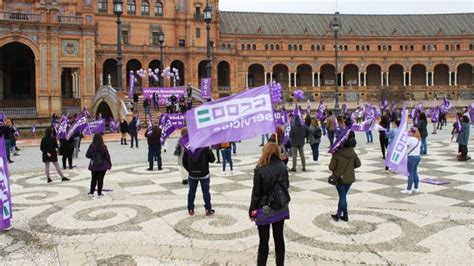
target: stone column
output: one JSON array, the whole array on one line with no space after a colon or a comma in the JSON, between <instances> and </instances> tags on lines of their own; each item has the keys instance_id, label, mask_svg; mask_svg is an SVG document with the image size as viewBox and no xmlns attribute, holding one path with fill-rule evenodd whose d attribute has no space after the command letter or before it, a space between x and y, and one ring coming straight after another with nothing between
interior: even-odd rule
<instances>
[{"instance_id":1,"label":"stone column","mask_svg":"<svg viewBox=\"0 0 474 266\"><path fill-rule=\"evenodd\" d=\"M384 73L382 70L381 75L381 86L384 86Z\"/></svg>"},{"instance_id":2,"label":"stone column","mask_svg":"<svg viewBox=\"0 0 474 266\"><path fill-rule=\"evenodd\" d=\"M267 85L268 84L267 79L267 72L264 72L264 84Z\"/></svg>"},{"instance_id":3,"label":"stone column","mask_svg":"<svg viewBox=\"0 0 474 266\"><path fill-rule=\"evenodd\" d=\"M363 72L364 80L364 86L367 87L367 72Z\"/></svg>"},{"instance_id":4,"label":"stone column","mask_svg":"<svg viewBox=\"0 0 474 266\"><path fill-rule=\"evenodd\" d=\"M339 73L341 74L341 78L340 79L341 83L341 87L344 87L344 72Z\"/></svg>"},{"instance_id":5,"label":"stone column","mask_svg":"<svg viewBox=\"0 0 474 266\"><path fill-rule=\"evenodd\" d=\"M320 87L321 85L320 72L318 72L317 75L317 86Z\"/></svg>"},{"instance_id":6,"label":"stone column","mask_svg":"<svg viewBox=\"0 0 474 266\"><path fill-rule=\"evenodd\" d=\"M454 86L457 86L457 71L455 71L454 74Z\"/></svg>"},{"instance_id":7,"label":"stone column","mask_svg":"<svg viewBox=\"0 0 474 266\"><path fill-rule=\"evenodd\" d=\"M407 72L403 72L403 86L406 86L406 78Z\"/></svg>"},{"instance_id":8,"label":"stone column","mask_svg":"<svg viewBox=\"0 0 474 266\"><path fill-rule=\"evenodd\" d=\"M274 73L270 72L270 82L274 81L273 80L273 74Z\"/></svg>"},{"instance_id":9,"label":"stone column","mask_svg":"<svg viewBox=\"0 0 474 266\"><path fill-rule=\"evenodd\" d=\"M429 73L431 72L426 72L425 75L426 80L425 85L428 86L429 84Z\"/></svg>"},{"instance_id":10,"label":"stone column","mask_svg":"<svg viewBox=\"0 0 474 266\"><path fill-rule=\"evenodd\" d=\"M389 86L389 73L388 72L384 73L386 74L386 86Z\"/></svg>"},{"instance_id":11,"label":"stone column","mask_svg":"<svg viewBox=\"0 0 474 266\"><path fill-rule=\"evenodd\" d=\"M452 84L452 72L451 71L447 72L449 73L449 77L448 82L449 82L448 85L451 86Z\"/></svg>"},{"instance_id":12,"label":"stone column","mask_svg":"<svg viewBox=\"0 0 474 266\"><path fill-rule=\"evenodd\" d=\"M289 72L288 75L289 80L288 83L289 81L288 87L291 87L291 72Z\"/></svg>"},{"instance_id":13,"label":"stone column","mask_svg":"<svg viewBox=\"0 0 474 266\"><path fill-rule=\"evenodd\" d=\"M245 87L248 88L249 86L248 80L249 76L249 74L247 71L245 74Z\"/></svg>"},{"instance_id":14,"label":"stone column","mask_svg":"<svg viewBox=\"0 0 474 266\"><path fill-rule=\"evenodd\" d=\"M361 86L361 72L358 72L358 84L356 85Z\"/></svg>"},{"instance_id":15,"label":"stone column","mask_svg":"<svg viewBox=\"0 0 474 266\"><path fill-rule=\"evenodd\" d=\"M312 72L312 87L316 86L315 85L314 78L315 78L315 74L316 73Z\"/></svg>"},{"instance_id":16,"label":"stone column","mask_svg":"<svg viewBox=\"0 0 474 266\"><path fill-rule=\"evenodd\" d=\"M411 75L413 73L409 72L408 73L408 86L412 86L411 81L412 80Z\"/></svg>"}]
</instances>

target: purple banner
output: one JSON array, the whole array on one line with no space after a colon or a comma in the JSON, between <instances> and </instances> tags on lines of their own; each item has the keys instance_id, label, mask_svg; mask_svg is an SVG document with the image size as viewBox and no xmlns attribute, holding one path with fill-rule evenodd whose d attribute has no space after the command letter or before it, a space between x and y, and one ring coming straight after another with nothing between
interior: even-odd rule
<instances>
[{"instance_id":1,"label":"purple banner","mask_svg":"<svg viewBox=\"0 0 474 266\"><path fill-rule=\"evenodd\" d=\"M283 145L286 145L289 141L290 133L291 129L291 125L289 124L287 124L285 128L284 126L284 134L282 138L282 141L281 141Z\"/></svg>"},{"instance_id":2,"label":"purple banner","mask_svg":"<svg viewBox=\"0 0 474 266\"><path fill-rule=\"evenodd\" d=\"M80 116L82 117L78 117L78 118L69 130L66 136L67 141L68 140L77 132L82 132L86 129L88 128L88 124L87 119L85 116Z\"/></svg>"},{"instance_id":3,"label":"purple banner","mask_svg":"<svg viewBox=\"0 0 474 266\"><path fill-rule=\"evenodd\" d=\"M3 135L0 139L0 186L1 200L0 205L2 209L1 213L0 232L11 227L12 212L11 195L9 179L8 162L6 154L4 138L3 139Z\"/></svg>"},{"instance_id":4,"label":"purple banner","mask_svg":"<svg viewBox=\"0 0 474 266\"><path fill-rule=\"evenodd\" d=\"M442 113L446 113L448 112L450 108L452 108L451 102L445 97L447 96L444 96L443 99L443 103L441 105L441 111Z\"/></svg>"},{"instance_id":5,"label":"purple banner","mask_svg":"<svg viewBox=\"0 0 474 266\"><path fill-rule=\"evenodd\" d=\"M431 121L434 122L438 122L439 120L440 107L438 106L435 107L429 110L430 115L431 117Z\"/></svg>"},{"instance_id":6,"label":"purple banner","mask_svg":"<svg viewBox=\"0 0 474 266\"><path fill-rule=\"evenodd\" d=\"M363 132L369 131L374 124L375 120L373 119L369 119L364 121L359 124L353 124L351 128L352 131L356 131Z\"/></svg>"},{"instance_id":7,"label":"purple banner","mask_svg":"<svg viewBox=\"0 0 474 266\"><path fill-rule=\"evenodd\" d=\"M119 120L115 120L111 119L109 123L109 127L111 132L119 132L120 122Z\"/></svg>"},{"instance_id":8,"label":"purple banner","mask_svg":"<svg viewBox=\"0 0 474 266\"><path fill-rule=\"evenodd\" d=\"M160 138L161 144L164 144L165 140L176 130L176 128L173 124L172 121L169 116L163 116L165 117L161 120L160 121L160 126L162 130L162 133Z\"/></svg>"},{"instance_id":9,"label":"purple banner","mask_svg":"<svg viewBox=\"0 0 474 266\"><path fill-rule=\"evenodd\" d=\"M187 134L180 138L178 142L191 157L194 160L196 160L202 151L204 149L199 148L193 151L191 150L190 146L189 135Z\"/></svg>"},{"instance_id":10,"label":"purple banner","mask_svg":"<svg viewBox=\"0 0 474 266\"><path fill-rule=\"evenodd\" d=\"M212 79L210 78L202 78L201 81L201 85L200 90L201 88L201 94L203 99L211 99L212 83Z\"/></svg>"},{"instance_id":11,"label":"purple banner","mask_svg":"<svg viewBox=\"0 0 474 266\"><path fill-rule=\"evenodd\" d=\"M105 133L105 119L101 119L91 122L87 123L89 124L88 130L87 127L83 132L84 135L90 134L91 135L97 134L101 134Z\"/></svg>"},{"instance_id":12,"label":"purple banner","mask_svg":"<svg viewBox=\"0 0 474 266\"><path fill-rule=\"evenodd\" d=\"M332 154L339 150L343 147L347 140L351 131L352 125L348 125L350 126L346 127L336 140L333 145L329 148L328 153L330 153Z\"/></svg>"},{"instance_id":13,"label":"purple banner","mask_svg":"<svg viewBox=\"0 0 474 266\"><path fill-rule=\"evenodd\" d=\"M274 117L276 125L283 125L287 123L288 122L288 118L287 113L286 111L278 111L274 112Z\"/></svg>"},{"instance_id":14,"label":"purple banner","mask_svg":"<svg viewBox=\"0 0 474 266\"><path fill-rule=\"evenodd\" d=\"M471 103L470 107L469 108L469 113L471 124L474 124L474 103Z\"/></svg>"},{"instance_id":15,"label":"purple banner","mask_svg":"<svg viewBox=\"0 0 474 266\"><path fill-rule=\"evenodd\" d=\"M159 118L159 123L162 124L167 123L165 122L169 119L174 127L177 129L181 128L185 126L185 118L184 114L179 113L175 113L173 114L161 114Z\"/></svg>"},{"instance_id":16,"label":"purple banner","mask_svg":"<svg viewBox=\"0 0 474 266\"><path fill-rule=\"evenodd\" d=\"M282 88L280 84L281 83L276 83L274 80L271 85L271 97L272 103L276 103L277 104L282 103L282 99L281 94Z\"/></svg>"},{"instance_id":17,"label":"purple banner","mask_svg":"<svg viewBox=\"0 0 474 266\"><path fill-rule=\"evenodd\" d=\"M134 91L135 78L134 73L133 71L130 71L129 78L130 89L129 90L129 99L133 99Z\"/></svg>"},{"instance_id":18,"label":"purple banner","mask_svg":"<svg viewBox=\"0 0 474 266\"><path fill-rule=\"evenodd\" d=\"M390 169L404 176L408 176L407 164L407 160L408 152L407 145L408 135L406 131L407 129L408 110L403 106L400 125L397 130L397 134L389 145L387 151L387 155L385 161L385 165Z\"/></svg>"},{"instance_id":19,"label":"purple banner","mask_svg":"<svg viewBox=\"0 0 474 266\"><path fill-rule=\"evenodd\" d=\"M164 88L153 87L149 88L143 88L143 92L144 98L152 98L154 93L158 93L159 97L159 105L166 105L166 101L170 96L175 95L177 99L185 95L185 87L180 87Z\"/></svg>"},{"instance_id":20,"label":"purple banner","mask_svg":"<svg viewBox=\"0 0 474 266\"><path fill-rule=\"evenodd\" d=\"M246 91L208 103L192 109L186 113L186 121L190 138L190 143L193 150L198 148L220 143L242 140L269 133L276 132L273 110L269 86L262 86L262 87Z\"/></svg>"},{"instance_id":21,"label":"purple banner","mask_svg":"<svg viewBox=\"0 0 474 266\"><path fill-rule=\"evenodd\" d=\"M67 134L68 124L68 119L64 116L62 116L61 121L55 129L56 129L56 135L57 139L59 139L66 138Z\"/></svg>"},{"instance_id":22,"label":"purple banner","mask_svg":"<svg viewBox=\"0 0 474 266\"><path fill-rule=\"evenodd\" d=\"M326 119L325 118L325 107L322 100L321 102L320 100L320 103L318 107L317 113L316 115L317 119L322 120Z\"/></svg>"}]
</instances>

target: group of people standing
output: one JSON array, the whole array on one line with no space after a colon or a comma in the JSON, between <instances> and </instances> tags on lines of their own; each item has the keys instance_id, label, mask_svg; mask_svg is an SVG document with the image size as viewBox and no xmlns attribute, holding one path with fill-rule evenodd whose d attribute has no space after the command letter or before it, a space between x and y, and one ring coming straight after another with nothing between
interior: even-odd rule
<instances>
[{"instance_id":1,"label":"group of people standing","mask_svg":"<svg viewBox=\"0 0 474 266\"><path fill-rule=\"evenodd\" d=\"M11 154L13 154L13 156L19 156L18 150L19 152L20 150L21 149L17 147L16 142L17 140L20 136L19 132L14 123L11 119L7 119L4 121L0 121L0 136L4 136L5 149L8 163L12 163L14 162L11 158Z\"/></svg>"}]
</instances>

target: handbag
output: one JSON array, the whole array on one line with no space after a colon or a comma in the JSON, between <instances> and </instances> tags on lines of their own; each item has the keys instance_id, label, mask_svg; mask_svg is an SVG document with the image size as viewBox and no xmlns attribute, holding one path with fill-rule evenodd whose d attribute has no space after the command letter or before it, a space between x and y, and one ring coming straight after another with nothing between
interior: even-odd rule
<instances>
[{"instance_id":1,"label":"handbag","mask_svg":"<svg viewBox=\"0 0 474 266\"><path fill-rule=\"evenodd\" d=\"M342 177L337 176L333 174L330 174L332 175L328 177L328 183L335 186L339 184L342 180ZM345 172L348 166L351 161L350 159L348 163L347 163L345 168L344 169L343 173Z\"/></svg>"},{"instance_id":2,"label":"handbag","mask_svg":"<svg viewBox=\"0 0 474 266\"><path fill-rule=\"evenodd\" d=\"M291 199L287 189L283 187L283 186L279 180L275 180L273 184L273 189L271 193L266 196L265 200L266 204L261 208L257 208L257 212L255 216L255 221L256 225L265 225L275 223L289 218L289 211L288 204ZM277 188L275 191L275 187Z\"/></svg>"}]
</instances>

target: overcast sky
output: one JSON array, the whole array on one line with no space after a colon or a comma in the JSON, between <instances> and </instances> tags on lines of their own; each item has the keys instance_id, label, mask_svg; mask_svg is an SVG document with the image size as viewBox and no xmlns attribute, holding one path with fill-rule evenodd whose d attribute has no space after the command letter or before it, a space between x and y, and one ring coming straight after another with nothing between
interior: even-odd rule
<instances>
[{"instance_id":1,"label":"overcast sky","mask_svg":"<svg viewBox=\"0 0 474 266\"><path fill-rule=\"evenodd\" d=\"M265 12L307 13L334 13L337 9L340 13L351 14L414 14L437 13L459 13L474 12L474 0L374 0L338 0L338 4L335 0L220 0L219 9L227 11L242 11Z\"/></svg>"}]
</instances>

